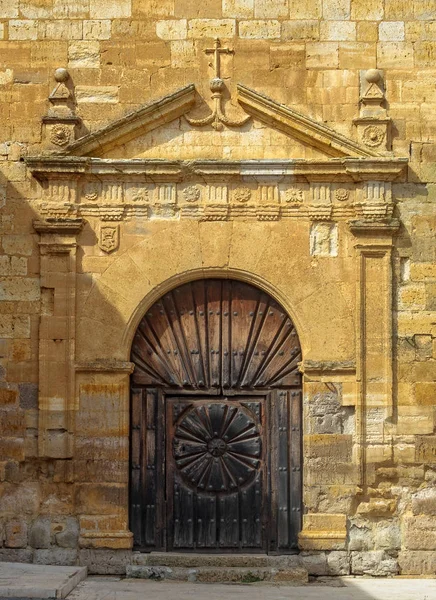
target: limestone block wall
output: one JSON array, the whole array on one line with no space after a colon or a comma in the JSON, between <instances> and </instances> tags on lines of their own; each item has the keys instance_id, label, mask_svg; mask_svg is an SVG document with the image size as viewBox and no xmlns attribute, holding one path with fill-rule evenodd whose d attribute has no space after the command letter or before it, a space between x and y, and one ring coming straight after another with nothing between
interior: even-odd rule
<instances>
[{"instance_id":1,"label":"limestone block wall","mask_svg":"<svg viewBox=\"0 0 436 600\"><path fill-rule=\"evenodd\" d=\"M89 441L97 437L99 412L112 413L103 425L109 437L127 439L127 414L116 398L126 399L128 374L118 374L108 379L96 372L76 376L72 415L65 416L65 392L59 392L59 405L41 406L40 360L49 361L61 390L70 382L59 352L75 353L74 345L65 350L63 325L77 313L65 308L65 297L52 294L54 280L63 282L66 270L78 273L77 306L82 312L81 340L87 337L87 297L113 261L91 246L96 242L91 227L80 233L76 267L57 258L41 258L41 235L34 230L35 203L45 200L46 189L29 174L23 159L41 152L43 144L41 119L48 111L47 99L54 86L53 71L65 66L70 74L81 124L78 135L93 131L147 102L192 82L198 91L196 117L206 114L209 100L210 57L204 53L217 36L236 53L222 57L222 70L228 89L227 112L239 118L243 112L235 100L237 83L242 83L329 126L352 139L358 139L353 119L359 116L360 71L375 68L383 72L394 155L410 158L406 180L392 183L394 214L402 223L392 251L393 358L392 411L379 404L375 380L363 427L356 421L354 408L361 380L357 377L305 374L305 463L312 468L304 496L307 531L346 531L345 543L326 545L306 544L303 555L312 574L434 574L436 569L436 442L435 419L436 387L436 119L436 8L433 0L83 0L0 0L0 560L73 563L82 560L96 570L121 571L130 554L123 538L112 538L99 550L78 533L127 528L126 446L111 454L118 441L104 448L98 460L111 462L112 474L107 486L91 487L96 475L96 444L89 451ZM319 158L318 152L256 122L243 131L204 132L178 121L122 148L116 157L209 158ZM358 262L345 265L357 242L350 235L349 247L342 246L330 276L347 288L346 297L354 312ZM230 240L247 234L226 226L215 247L199 231L195 234L210 254L211 262L226 253ZM363 333L357 324L350 342L348 321L339 331L341 360L357 358ZM122 303L115 290L100 286L106 309ZM43 352L40 343L44 317L62 316L55 329L45 332ZM47 441L37 435L43 422L53 433L50 459L43 450ZM131 252L140 235L131 221L124 232ZM372 297L377 298L379 273L368 262L365 273L372 279ZM301 320L308 326L321 318L315 302ZM324 465L333 458L338 467L328 481L322 481ZM82 433L70 447L69 434L72 420ZM363 458L356 455L358 444L365 449L365 476L357 472ZM283 275L287 282L300 273L292 265ZM113 335L109 323L101 332L103 343ZM327 256L333 256L335 242L328 233ZM367 324L377 336L377 318ZM307 260L310 268L309 239L307 235ZM188 266L179 261L174 270Z\"/></svg>"}]
</instances>

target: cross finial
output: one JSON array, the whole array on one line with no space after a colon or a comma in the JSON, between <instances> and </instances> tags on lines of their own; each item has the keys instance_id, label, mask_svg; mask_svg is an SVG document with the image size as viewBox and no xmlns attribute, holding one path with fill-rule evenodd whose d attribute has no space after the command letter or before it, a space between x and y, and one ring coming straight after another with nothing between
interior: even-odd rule
<instances>
[{"instance_id":1,"label":"cross finial","mask_svg":"<svg viewBox=\"0 0 436 600\"><path fill-rule=\"evenodd\" d=\"M214 60L215 78L221 78L221 73L220 75L221 67L221 54L232 54L235 52L229 48L222 48L219 38L216 38L214 44L214 48L206 48L205 51L206 54L214 54Z\"/></svg>"},{"instance_id":2,"label":"cross finial","mask_svg":"<svg viewBox=\"0 0 436 600\"><path fill-rule=\"evenodd\" d=\"M240 120L231 120L226 116L222 105L223 101L223 94L224 82L221 78L221 54L234 54L234 50L221 47L220 39L216 38L214 44L214 48L205 48L205 53L214 55L214 65L215 74L210 83L210 88L212 92L212 98L214 101L214 111L208 116L201 119L191 119L185 115L186 119L191 126L201 126L210 125L217 130L222 129L224 125L231 127L238 127L244 125L250 119L250 115Z\"/></svg>"}]
</instances>

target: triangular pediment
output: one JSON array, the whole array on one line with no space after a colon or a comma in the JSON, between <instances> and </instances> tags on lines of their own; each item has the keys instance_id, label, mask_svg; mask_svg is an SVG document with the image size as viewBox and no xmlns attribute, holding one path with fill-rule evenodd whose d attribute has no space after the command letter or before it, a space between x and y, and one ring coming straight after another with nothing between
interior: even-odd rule
<instances>
[{"instance_id":1,"label":"triangular pediment","mask_svg":"<svg viewBox=\"0 0 436 600\"><path fill-rule=\"evenodd\" d=\"M183 116L191 115L196 103L195 85L188 85L167 96L145 105L108 125L77 140L63 151L70 156L85 156L112 159L155 158L188 160L201 158L220 159L308 159L376 157L380 154L361 145L308 116L275 101L243 85L237 85L239 107L232 109L241 112L241 108L252 118L242 126L217 131L211 127L192 127Z\"/></svg>"}]
</instances>

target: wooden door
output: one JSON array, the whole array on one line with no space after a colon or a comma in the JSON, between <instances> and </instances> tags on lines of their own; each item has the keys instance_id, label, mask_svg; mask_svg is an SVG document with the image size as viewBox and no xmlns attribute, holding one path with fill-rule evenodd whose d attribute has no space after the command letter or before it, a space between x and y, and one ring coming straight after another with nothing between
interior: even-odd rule
<instances>
[{"instance_id":1,"label":"wooden door","mask_svg":"<svg viewBox=\"0 0 436 600\"><path fill-rule=\"evenodd\" d=\"M170 398L167 404L167 491L168 550L266 550L265 525L266 506L268 502L268 489L265 460L266 439L265 404L263 397L249 398L243 396L236 399Z\"/></svg>"},{"instance_id":2,"label":"wooden door","mask_svg":"<svg viewBox=\"0 0 436 600\"><path fill-rule=\"evenodd\" d=\"M296 548L301 519L301 375L298 369L301 353L297 332L291 320L279 304L261 290L245 283L229 280L201 280L180 286L155 303L142 319L134 339L131 358L136 367L132 376L131 445L131 504L130 519L136 548L143 550L250 551L288 552ZM227 424L230 428L233 446L222 436ZM232 429L241 426L240 434Z\"/></svg>"}]
</instances>

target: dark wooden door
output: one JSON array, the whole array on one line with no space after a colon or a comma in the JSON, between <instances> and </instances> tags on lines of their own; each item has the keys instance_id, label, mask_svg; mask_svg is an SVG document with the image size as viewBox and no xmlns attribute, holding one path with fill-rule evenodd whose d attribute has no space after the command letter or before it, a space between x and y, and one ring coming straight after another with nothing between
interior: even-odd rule
<instances>
[{"instance_id":1,"label":"dark wooden door","mask_svg":"<svg viewBox=\"0 0 436 600\"><path fill-rule=\"evenodd\" d=\"M248 284L230 280L201 280L180 286L155 303L142 319L134 339L131 358L136 367L132 376L131 445L131 504L130 519L136 549L147 550L290 552L296 548L301 519L301 375L298 369L301 353L297 332L292 322L282 307L264 292Z\"/></svg>"},{"instance_id":2,"label":"dark wooden door","mask_svg":"<svg viewBox=\"0 0 436 600\"><path fill-rule=\"evenodd\" d=\"M204 399L168 398L167 407L167 499L168 549L205 550L266 550L265 525L265 508L268 501L268 488L266 476L265 449L267 445L264 398Z\"/></svg>"}]
</instances>

